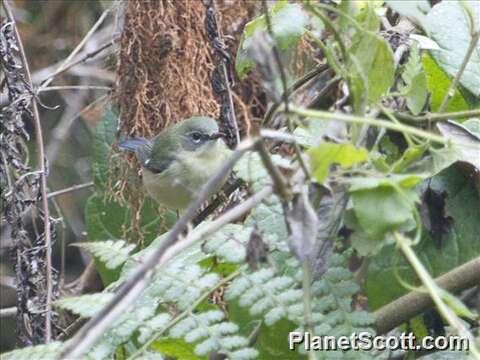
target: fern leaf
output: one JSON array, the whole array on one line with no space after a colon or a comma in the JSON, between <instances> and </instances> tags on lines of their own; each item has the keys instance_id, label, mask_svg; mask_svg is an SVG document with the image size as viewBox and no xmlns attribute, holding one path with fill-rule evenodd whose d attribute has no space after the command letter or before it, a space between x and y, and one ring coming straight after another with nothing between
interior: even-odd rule
<instances>
[{"instance_id":1,"label":"fern leaf","mask_svg":"<svg viewBox=\"0 0 480 360\"><path fill-rule=\"evenodd\" d=\"M58 342L52 342L47 345L43 345L31 346L16 350L1 354L1 360L36 360L53 359L58 357L62 347L64 343Z\"/></svg>"},{"instance_id":2,"label":"fern leaf","mask_svg":"<svg viewBox=\"0 0 480 360\"><path fill-rule=\"evenodd\" d=\"M127 245L125 241L121 240L109 240L107 241L88 242L82 243L76 243L72 245L74 245L83 248L103 262L108 269L114 269L120 266L128 259L130 252L134 249L135 245L131 244Z\"/></svg>"},{"instance_id":3,"label":"fern leaf","mask_svg":"<svg viewBox=\"0 0 480 360\"><path fill-rule=\"evenodd\" d=\"M98 293L94 294L89 294L73 297L66 297L59 300L55 302L55 305L59 307L70 311L84 318L89 318L95 315L99 311L113 298L114 294L110 293Z\"/></svg>"},{"instance_id":4,"label":"fern leaf","mask_svg":"<svg viewBox=\"0 0 480 360\"><path fill-rule=\"evenodd\" d=\"M238 330L238 326L232 322L224 321L224 315L222 311L213 310L198 314L192 314L187 318L181 321L170 330L170 336L177 338L184 338L187 343L197 343L194 350L197 355L204 356L212 352L217 352L225 355L230 359L250 359L254 358L258 355L257 351L248 347L248 340L237 334Z\"/></svg>"}]
</instances>

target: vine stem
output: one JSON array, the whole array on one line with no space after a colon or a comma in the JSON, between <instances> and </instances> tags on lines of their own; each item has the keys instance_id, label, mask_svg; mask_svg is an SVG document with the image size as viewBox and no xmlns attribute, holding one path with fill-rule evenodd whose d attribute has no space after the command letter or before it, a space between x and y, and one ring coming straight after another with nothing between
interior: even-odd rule
<instances>
[{"instance_id":1,"label":"vine stem","mask_svg":"<svg viewBox=\"0 0 480 360\"><path fill-rule=\"evenodd\" d=\"M46 253L46 284L45 329L45 343L51 342L51 329L52 291L53 291L52 276L52 254L50 220L47 193L47 172L45 162L45 155L42 128L36 98L32 94L32 103L34 127L35 127L36 141L38 149L38 159L40 170L40 189L42 201L42 205L44 228L44 237ZM2 2L7 18L12 24L21 59L25 70L26 81L30 90L33 91L33 86L29 66L21 39L8 0L3 0Z\"/></svg>"},{"instance_id":2,"label":"vine stem","mask_svg":"<svg viewBox=\"0 0 480 360\"><path fill-rule=\"evenodd\" d=\"M438 112L441 113L445 110L452 97L454 96L455 90L461 78L472 55L480 38L480 30L472 33L471 40L468 48L461 65L459 69L449 87L445 95L439 108L438 107Z\"/></svg>"},{"instance_id":3,"label":"vine stem","mask_svg":"<svg viewBox=\"0 0 480 360\"><path fill-rule=\"evenodd\" d=\"M441 297L438 290L438 286L418 258L412 248L410 239L407 238L395 231L393 235L397 244L423 284L426 288L429 294L440 313L454 330L460 335L468 339L469 341L471 355L476 359L480 360L480 350L476 348L474 336L468 331L455 314L444 302Z\"/></svg>"},{"instance_id":4,"label":"vine stem","mask_svg":"<svg viewBox=\"0 0 480 360\"><path fill-rule=\"evenodd\" d=\"M431 113L424 115L418 116L414 116L404 113L395 113L396 117L403 120L415 122L428 121L440 121L454 119L459 119L475 117L480 116L480 109L475 109L471 110L461 111L456 112L440 113Z\"/></svg>"},{"instance_id":5,"label":"vine stem","mask_svg":"<svg viewBox=\"0 0 480 360\"><path fill-rule=\"evenodd\" d=\"M442 144L448 144L449 140L435 134L410 126L399 123L395 123L380 119L352 115L318 110L307 109L290 105L290 111L304 117L309 117L317 119L326 120L330 121L335 120L355 124L363 124L380 127L384 127L384 128L414 135Z\"/></svg>"}]
</instances>

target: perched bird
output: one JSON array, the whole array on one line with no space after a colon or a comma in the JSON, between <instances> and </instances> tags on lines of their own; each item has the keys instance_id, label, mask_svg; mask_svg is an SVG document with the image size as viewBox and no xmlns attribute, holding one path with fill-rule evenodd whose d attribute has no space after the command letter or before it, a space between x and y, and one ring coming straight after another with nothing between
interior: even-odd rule
<instances>
[{"instance_id":1,"label":"perched bird","mask_svg":"<svg viewBox=\"0 0 480 360\"><path fill-rule=\"evenodd\" d=\"M186 208L195 196L208 181L212 177L217 173L231 152L225 144L216 122L212 117L193 117L184 120L165 129L161 133L151 140L143 138L133 138L122 141L118 146L122 149L134 152L143 168L143 183L149 195L161 205L174 210L180 211ZM230 174L225 174L225 179L213 190L211 195L219 191Z\"/></svg>"}]
</instances>

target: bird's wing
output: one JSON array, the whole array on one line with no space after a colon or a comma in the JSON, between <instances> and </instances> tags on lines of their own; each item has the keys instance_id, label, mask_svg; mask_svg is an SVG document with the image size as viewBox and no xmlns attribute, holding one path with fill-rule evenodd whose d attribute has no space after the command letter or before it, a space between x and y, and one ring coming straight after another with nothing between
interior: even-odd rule
<instances>
[{"instance_id":1,"label":"bird's wing","mask_svg":"<svg viewBox=\"0 0 480 360\"><path fill-rule=\"evenodd\" d=\"M144 167L150 171L157 174L162 172L169 168L172 163L175 160L172 158L165 158L160 161L153 158L148 158L143 164Z\"/></svg>"}]
</instances>

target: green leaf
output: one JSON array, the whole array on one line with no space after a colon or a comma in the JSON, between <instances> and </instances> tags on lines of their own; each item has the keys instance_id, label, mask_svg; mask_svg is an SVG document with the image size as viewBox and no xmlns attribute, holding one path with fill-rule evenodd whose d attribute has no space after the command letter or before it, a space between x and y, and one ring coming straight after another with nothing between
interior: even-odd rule
<instances>
[{"instance_id":1,"label":"green leaf","mask_svg":"<svg viewBox=\"0 0 480 360\"><path fill-rule=\"evenodd\" d=\"M476 21L477 29L471 29L471 25L466 12L461 3L457 1L444 1L435 5L428 14L424 23L426 29L430 36L437 42L441 49L437 51L433 50L431 52L437 63L453 78L458 72L464 59L465 55L470 44L473 31L479 31L480 26L479 22L480 16L480 2L476 1L467 2ZM460 79L460 83L472 93L476 96L480 96L480 43L477 43L476 51L473 51L472 55L465 69L465 73Z\"/></svg>"},{"instance_id":2,"label":"green leaf","mask_svg":"<svg viewBox=\"0 0 480 360\"><path fill-rule=\"evenodd\" d=\"M375 34L368 32L360 32L355 36L353 44L350 49L351 55L357 60L360 70L351 62L349 66L351 74L359 74L359 70L363 73L366 79L366 89L368 93L368 100L370 104L376 103L388 90L393 85L395 69L393 53L387 41L383 38ZM362 96L357 92L361 90L355 87L354 92L357 91L356 97Z\"/></svg>"},{"instance_id":3,"label":"green leaf","mask_svg":"<svg viewBox=\"0 0 480 360\"><path fill-rule=\"evenodd\" d=\"M369 255L378 253L383 246L390 242L389 232L400 229L409 231L414 225L413 211L418 198L412 188L421 181L422 177L415 175L396 175L391 177L379 178L353 178L349 180L353 209L346 212L344 216L345 225L353 231L351 238L353 247L362 255Z\"/></svg>"},{"instance_id":4,"label":"green leaf","mask_svg":"<svg viewBox=\"0 0 480 360\"><path fill-rule=\"evenodd\" d=\"M402 78L407 86L401 90L406 96L408 109L415 115L419 114L423 109L428 97L427 80L421 61L420 55L417 46L412 46L410 50L410 56L403 73Z\"/></svg>"},{"instance_id":5,"label":"green leaf","mask_svg":"<svg viewBox=\"0 0 480 360\"><path fill-rule=\"evenodd\" d=\"M360 225L365 232L372 239L382 240L387 232L396 230L407 223L409 221L413 221L412 209L417 199L414 192L410 190L405 190L403 194L395 188L391 186L380 186L373 189L352 191L352 198L354 211Z\"/></svg>"},{"instance_id":6,"label":"green leaf","mask_svg":"<svg viewBox=\"0 0 480 360\"><path fill-rule=\"evenodd\" d=\"M422 61L427 78L427 85L428 89L431 94L431 111L437 111L444 97L447 92L451 82L450 78L445 73L437 64L433 58L430 55L426 54L422 57ZM451 99L449 104L445 110L446 112L460 111L469 109L468 105L458 88Z\"/></svg>"},{"instance_id":7,"label":"green leaf","mask_svg":"<svg viewBox=\"0 0 480 360\"><path fill-rule=\"evenodd\" d=\"M303 10L300 4L294 3L289 3L284 0L276 2L269 11L274 37L276 42L280 49L284 50L295 44L303 34L308 23L309 19L307 15ZM241 38L237 54L235 66L236 71L241 79L253 65L252 61L248 56L248 52L253 40L253 34L258 30L267 30L265 16L261 15L256 18L245 25L244 31ZM318 30L319 26L317 21L313 25Z\"/></svg>"},{"instance_id":8,"label":"green leaf","mask_svg":"<svg viewBox=\"0 0 480 360\"><path fill-rule=\"evenodd\" d=\"M313 173L318 182L322 183L327 177L330 166L334 164L338 164L345 168L351 168L353 165L364 162L368 159L368 151L364 148L357 148L350 144L337 144L325 142L315 148L311 148L308 152Z\"/></svg>"},{"instance_id":9,"label":"green leaf","mask_svg":"<svg viewBox=\"0 0 480 360\"><path fill-rule=\"evenodd\" d=\"M391 9L397 12L401 15L405 16L414 21L418 24L422 26L425 21L425 15L430 9L430 3L426 0L407 0L409 1L401 0L387 0L386 3Z\"/></svg>"},{"instance_id":10,"label":"green leaf","mask_svg":"<svg viewBox=\"0 0 480 360\"><path fill-rule=\"evenodd\" d=\"M179 359L186 360L196 360L209 359L205 356L199 356L194 353L194 344L187 343L182 339L174 339L165 337L154 342L151 347L156 351L164 355Z\"/></svg>"},{"instance_id":11,"label":"green leaf","mask_svg":"<svg viewBox=\"0 0 480 360\"><path fill-rule=\"evenodd\" d=\"M422 183L421 188L425 188L428 185L438 193L445 193L445 216L450 216L453 220L450 230L446 235L440 247L437 238L424 229L420 244L413 249L433 277L437 277L470 260L480 255L480 243L477 238L480 231L480 196L475 184L475 180L471 173L465 172L464 167L456 165L450 167L431 179ZM396 251L394 246L385 246L378 255L371 258L366 278L366 288L370 306L375 309L390 302L408 291L398 283L393 270L393 263L398 262L398 271L402 278L412 284L420 285L412 269Z\"/></svg>"}]
</instances>

